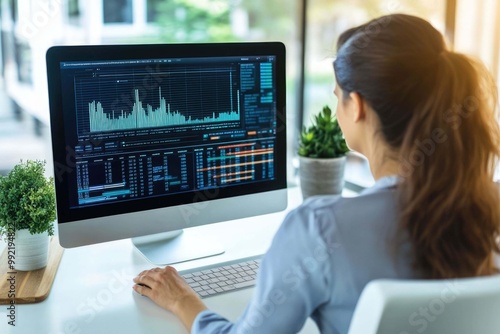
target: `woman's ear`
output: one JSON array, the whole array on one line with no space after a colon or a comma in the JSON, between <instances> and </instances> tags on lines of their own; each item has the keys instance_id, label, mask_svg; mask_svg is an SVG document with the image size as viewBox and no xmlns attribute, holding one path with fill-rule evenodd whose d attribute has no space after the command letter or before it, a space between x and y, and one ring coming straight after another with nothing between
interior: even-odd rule
<instances>
[{"instance_id":1,"label":"woman's ear","mask_svg":"<svg viewBox=\"0 0 500 334\"><path fill-rule=\"evenodd\" d=\"M356 92L352 92L350 93L349 94L349 108L348 106L350 116L353 122L357 123L358 122L365 119L366 117L366 112L365 107L364 100L360 94Z\"/></svg>"}]
</instances>

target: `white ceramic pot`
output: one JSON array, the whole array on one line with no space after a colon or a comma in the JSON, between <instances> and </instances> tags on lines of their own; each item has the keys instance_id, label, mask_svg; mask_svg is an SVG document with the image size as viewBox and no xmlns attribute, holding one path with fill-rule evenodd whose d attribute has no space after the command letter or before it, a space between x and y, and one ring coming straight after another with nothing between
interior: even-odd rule
<instances>
[{"instance_id":1,"label":"white ceramic pot","mask_svg":"<svg viewBox=\"0 0 500 334\"><path fill-rule=\"evenodd\" d=\"M16 231L14 242L15 242L15 269L21 271L28 271L40 269L47 265L49 240L48 232L31 235L28 229L24 229Z\"/></svg>"},{"instance_id":2,"label":"white ceramic pot","mask_svg":"<svg viewBox=\"0 0 500 334\"><path fill-rule=\"evenodd\" d=\"M300 182L303 199L316 195L341 194L344 186L344 173L346 158L344 155L344 157L325 159L320 159L303 157L299 157L300 167L299 165Z\"/></svg>"}]
</instances>

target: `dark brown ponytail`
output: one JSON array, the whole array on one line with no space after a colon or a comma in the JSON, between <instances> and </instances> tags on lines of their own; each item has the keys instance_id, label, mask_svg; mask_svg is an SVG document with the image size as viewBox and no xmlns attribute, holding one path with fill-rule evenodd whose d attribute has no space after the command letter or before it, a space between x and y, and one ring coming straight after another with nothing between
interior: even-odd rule
<instances>
[{"instance_id":1,"label":"dark brown ponytail","mask_svg":"<svg viewBox=\"0 0 500 334\"><path fill-rule=\"evenodd\" d=\"M491 77L482 65L461 54L447 51L442 35L426 21L412 16L397 14L376 19L362 26L348 30L339 37L338 52L334 65L337 82L344 92L358 92L377 113L381 125L380 134L399 154L401 183L399 187L401 198L400 226L413 245L416 267L428 278L444 278L486 275L496 272L493 257L499 251L498 238L500 234L500 192L493 182L494 168L500 156L500 131L495 113L497 102L497 90Z\"/></svg>"}]
</instances>

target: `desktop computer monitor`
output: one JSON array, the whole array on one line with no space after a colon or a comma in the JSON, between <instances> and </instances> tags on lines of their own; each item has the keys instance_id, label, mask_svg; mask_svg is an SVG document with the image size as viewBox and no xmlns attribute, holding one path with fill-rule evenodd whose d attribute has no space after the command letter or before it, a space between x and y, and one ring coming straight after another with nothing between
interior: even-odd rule
<instances>
[{"instance_id":1,"label":"desktop computer monitor","mask_svg":"<svg viewBox=\"0 0 500 334\"><path fill-rule=\"evenodd\" d=\"M154 263L163 264L178 262L224 252L217 244L207 240L193 240L188 236L192 227L279 211L287 206L286 180L285 46L278 42L259 43L229 43L150 45L53 46L47 53L47 66L59 240L63 247L73 247L132 237L137 248ZM159 233L173 231L168 237Z\"/></svg>"}]
</instances>

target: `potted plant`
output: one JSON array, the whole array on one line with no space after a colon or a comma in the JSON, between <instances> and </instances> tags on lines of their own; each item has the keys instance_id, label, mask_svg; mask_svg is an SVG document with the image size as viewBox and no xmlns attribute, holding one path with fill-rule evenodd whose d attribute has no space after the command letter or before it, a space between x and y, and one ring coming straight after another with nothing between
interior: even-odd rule
<instances>
[{"instance_id":1,"label":"potted plant","mask_svg":"<svg viewBox=\"0 0 500 334\"><path fill-rule=\"evenodd\" d=\"M321 112L314 117L312 125L308 128L304 128L300 136L300 140L298 152L300 164L299 171L302 194L304 199L314 195L337 194L342 192L344 181L343 175L345 166L346 154L349 150L337 120L328 106L324 106Z\"/></svg>"},{"instance_id":2,"label":"potted plant","mask_svg":"<svg viewBox=\"0 0 500 334\"><path fill-rule=\"evenodd\" d=\"M49 237L54 234L53 222L56 218L55 205L55 197L53 179L46 179L44 175L45 162L28 160L17 165L11 170L7 176L0 176L0 234L9 240L9 248L14 248L13 268L22 271L35 270L47 266Z\"/></svg>"}]
</instances>

